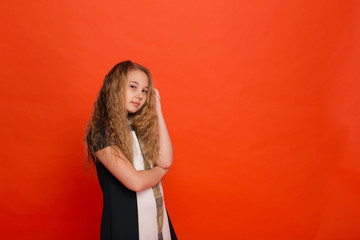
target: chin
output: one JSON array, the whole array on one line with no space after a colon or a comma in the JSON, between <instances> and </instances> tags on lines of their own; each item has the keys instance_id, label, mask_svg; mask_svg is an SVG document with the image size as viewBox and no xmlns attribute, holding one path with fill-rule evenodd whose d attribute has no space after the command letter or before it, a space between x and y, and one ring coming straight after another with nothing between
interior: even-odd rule
<instances>
[{"instance_id":1,"label":"chin","mask_svg":"<svg viewBox=\"0 0 360 240\"><path fill-rule=\"evenodd\" d=\"M128 113L134 114L135 113L140 109L127 109Z\"/></svg>"}]
</instances>

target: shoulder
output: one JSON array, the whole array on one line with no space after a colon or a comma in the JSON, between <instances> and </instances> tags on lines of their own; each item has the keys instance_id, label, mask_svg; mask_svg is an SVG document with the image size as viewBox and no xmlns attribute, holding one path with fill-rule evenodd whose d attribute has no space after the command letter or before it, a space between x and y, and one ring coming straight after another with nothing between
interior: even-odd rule
<instances>
[{"instance_id":1,"label":"shoulder","mask_svg":"<svg viewBox=\"0 0 360 240\"><path fill-rule=\"evenodd\" d=\"M88 146L92 151L93 153L106 147L109 146L108 142L106 138L106 131L104 127L100 126L96 128L92 128L88 131L87 138L87 142Z\"/></svg>"}]
</instances>

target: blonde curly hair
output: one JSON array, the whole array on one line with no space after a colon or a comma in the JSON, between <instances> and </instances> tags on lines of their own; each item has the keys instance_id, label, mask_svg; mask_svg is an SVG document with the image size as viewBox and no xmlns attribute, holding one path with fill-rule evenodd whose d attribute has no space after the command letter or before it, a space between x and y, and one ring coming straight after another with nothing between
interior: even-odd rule
<instances>
[{"instance_id":1,"label":"blonde curly hair","mask_svg":"<svg viewBox=\"0 0 360 240\"><path fill-rule=\"evenodd\" d=\"M97 100L95 101L92 115L86 127L86 133L84 139L84 144L87 157L87 163L91 163L90 156L91 156L95 164L98 162L94 154L96 150L101 149L104 138L109 146L117 146L129 161L133 163L133 139L131 133L130 121L134 125L138 138L144 159L151 167L158 155L159 145L158 127L157 116L155 109L155 92L150 71L145 67L130 61L123 61L114 66L105 77L103 84L98 94ZM145 104L137 112L132 114L128 113L125 107L125 90L128 84L127 75L131 70L140 70L147 74L149 90L147 95Z\"/></svg>"}]
</instances>

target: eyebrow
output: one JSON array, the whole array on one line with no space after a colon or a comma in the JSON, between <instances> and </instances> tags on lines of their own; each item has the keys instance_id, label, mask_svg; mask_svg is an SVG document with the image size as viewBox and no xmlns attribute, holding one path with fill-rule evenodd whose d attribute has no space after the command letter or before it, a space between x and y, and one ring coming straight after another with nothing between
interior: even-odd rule
<instances>
[{"instance_id":1,"label":"eyebrow","mask_svg":"<svg viewBox=\"0 0 360 240\"><path fill-rule=\"evenodd\" d=\"M135 81L131 81L129 82L136 83L137 85L141 85L137 82ZM145 87L143 88L150 88L147 86Z\"/></svg>"}]
</instances>

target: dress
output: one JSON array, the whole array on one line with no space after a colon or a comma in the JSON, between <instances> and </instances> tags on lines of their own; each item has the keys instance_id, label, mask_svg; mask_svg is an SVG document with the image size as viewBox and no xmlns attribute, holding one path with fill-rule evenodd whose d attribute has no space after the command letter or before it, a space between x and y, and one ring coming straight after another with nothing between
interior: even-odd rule
<instances>
[{"instance_id":1,"label":"dress","mask_svg":"<svg viewBox=\"0 0 360 240\"><path fill-rule=\"evenodd\" d=\"M103 195L103 210L101 222L100 240L105 240L156 240L160 239L169 240L177 239L176 235L165 207L163 199L163 190L160 182L158 186L161 193L161 208L163 213L161 219L162 224L160 226L157 218L159 218L157 204L154 194L155 194L152 188L147 189L137 192L128 189L117 179L112 175L100 161L97 160L96 167L98 178ZM132 133L134 140L134 159L133 164L136 170L145 170L143 155L142 157L139 143L136 134L135 130L132 126ZM104 136L105 136L104 130L100 128L104 140L101 144L101 149L108 146ZM94 160L96 156L92 156ZM88 142L89 145L89 137Z\"/></svg>"}]
</instances>

